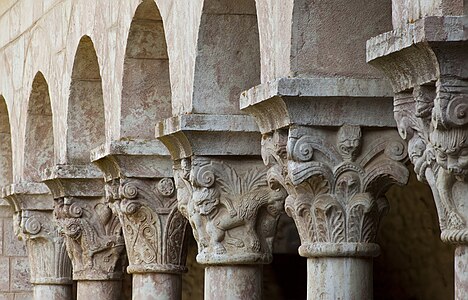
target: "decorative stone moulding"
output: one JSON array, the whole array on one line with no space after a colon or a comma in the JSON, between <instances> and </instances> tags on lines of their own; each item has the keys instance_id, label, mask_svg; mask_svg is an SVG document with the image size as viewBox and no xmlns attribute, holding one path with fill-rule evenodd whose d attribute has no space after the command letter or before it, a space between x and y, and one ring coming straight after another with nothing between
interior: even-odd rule
<instances>
[{"instance_id":1,"label":"decorative stone moulding","mask_svg":"<svg viewBox=\"0 0 468 300\"><path fill-rule=\"evenodd\" d=\"M71 275L72 266L67 254L63 237L60 236L54 222L53 213L53 198L49 190L45 184L41 183L22 183L5 186L2 191L2 196L14 209L14 232L20 239L25 240L28 254L31 278L31 282L34 286L35 299L46 299L65 299L71 296L71 286L72 282Z\"/></svg>"},{"instance_id":2,"label":"decorative stone moulding","mask_svg":"<svg viewBox=\"0 0 468 300\"><path fill-rule=\"evenodd\" d=\"M294 219L301 239L300 255L308 258L308 299L316 299L314 295L325 295L331 299L341 298L352 299L372 299L372 260L353 260L353 258L371 258L379 254L379 247L375 242L380 221L388 209L385 193L392 184L406 184L409 174L404 164L407 159L406 146L395 131L392 117L391 92L383 80L347 78L282 78L250 89L241 95L241 108L255 117L262 134L262 155L270 182L280 184L288 193L285 203L286 213ZM349 272L362 274L355 281ZM343 260L331 260L339 257ZM339 277L332 274L344 274Z\"/></svg>"},{"instance_id":3,"label":"decorative stone moulding","mask_svg":"<svg viewBox=\"0 0 468 300\"><path fill-rule=\"evenodd\" d=\"M455 255L455 293L457 299L465 299L468 292L468 280L466 269L468 262L466 247L468 240L467 180L468 166L468 17L444 16L446 17L427 17L369 40L367 44L367 58L369 62L384 72L391 82L395 93L394 104L394 115L400 135L408 144L409 156L420 181L427 182L431 187L438 213L442 241L457 244Z\"/></svg>"},{"instance_id":4,"label":"decorative stone moulding","mask_svg":"<svg viewBox=\"0 0 468 300\"><path fill-rule=\"evenodd\" d=\"M106 188L106 200L119 218L121 222L126 243L129 262L128 273L181 273L186 272L185 262L187 253L186 243L187 237L187 221L177 209L177 194L172 174L172 161L167 150L162 143L156 140L125 140L112 142L92 151L92 159L95 163L105 174Z\"/></svg>"},{"instance_id":5,"label":"decorative stone moulding","mask_svg":"<svg viewBox=\"0 0 468 300\"><path fill-rule=\"evenodd\" d=\"M169 150L174 161L174 176L178 194L178 208L189 221L198 244L197 262L208 265L233 265L270 263L272 257L272 244L277 222L283 208L285 194L283 188L271 189L272 183L268 181L265 166L261 163L259 144L252 142L260 139L257 127L251 117L243 115L184 115L168 119L158 124L155 134Z\"/></svg>"},{"instance_id":6,"label":"decorative stone moulding","mask_svg":"<svg viewBox=\"0 0 468 300\"><path fill-rule=\"evenodd\" d=\"M43 181L49 188L55 200L54 213L60 232L64 235L68 253L73 265L73 280L118 280L121 276L121 269L120 258L124 245L121 226L117 216L113 214L111 209L105 201L105 191L102 173L92 165L58 165L44 170Z\"/></svg>"}]
</instances>

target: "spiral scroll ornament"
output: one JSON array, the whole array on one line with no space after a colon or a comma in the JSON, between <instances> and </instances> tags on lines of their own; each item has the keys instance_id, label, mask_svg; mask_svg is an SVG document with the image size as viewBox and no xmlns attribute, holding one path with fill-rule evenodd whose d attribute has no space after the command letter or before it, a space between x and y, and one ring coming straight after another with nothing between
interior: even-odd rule
<instances>
[{"instance_id":1,"label":"spiral scroll ornament","mask_svg":"<svg viewBox=\"0 0 468 300\"><path fill-rule=\"evenodd\" d=\"M30 217L26 219L24 223L24 233L34 235L38 234L41 231L42 227L41 223L40 222L37 218L31 217Z\"/></svg>"},{"instance_id":2,"label":"spiral scroll ornament","mask_svg":"<svg viewBox=\"0 0 468 300\"><path fill-rule=\"evenodd\" d=\"M130 183L126 183L122 185L120 189L120 194L122 198L131 199L133 199L137 197L138 193L138 189L134 184Z\"/></svg>"}]
</instances>

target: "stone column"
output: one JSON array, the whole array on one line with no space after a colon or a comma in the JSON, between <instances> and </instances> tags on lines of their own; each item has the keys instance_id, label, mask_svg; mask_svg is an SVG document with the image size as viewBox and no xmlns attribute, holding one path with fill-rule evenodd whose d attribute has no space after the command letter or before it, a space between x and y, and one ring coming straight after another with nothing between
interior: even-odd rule
<instances>
[{"instance_id":1,"label":"stone column","mask_svg":"<svg viewBox=\"0 0 468 300\"><path fill-rule=\"evenodd\" d=\"M410 25L403 25L397 30L380 35L368 41L368 59L370 63L384 71L390 80L396 94L394 101L394 114L401 137L407 141L409 155L419 180L428 183L431 187L438 212L442 241L458 245L455 252L455 299L466 299L468 294L468 279L466 268L468 257L465 252L468 242L468 217L467 202L468 184L466 176L468 172L468 55L467 17L446 17L428 17L421 19Z\"/></svg>"},{"instance_id":2,"label":"stone column","mask_svg":"<svg viewBox=\"0 0 468 300\"><path fill-rule=\"evenodd\" d=\"M105 174L107 198L109 204L119 217L123 230L129 262L128 273L133 274L133 281L132 294L133 299L159 299L176 300L181 299L182 295L181 275L186 271L185 263L187 251L186 244L188 222L177 209L177 195L173 178L172 161L167 150L162 143L156 140L134 140L130 141L115 141L92 151L92 159Z\"/></svg>"},{"instance_id":3,"label":"stone column","mask_svg":"<svg viewBox=\"0 0 468 300\"><path fill-rule=\"evenodd\" d=\"M379 0L363 3L342 0L323 2L309 0L274 2L266 0L256 0L257 5L261 53L262 83L241 94L241 109L254 117L263 136L262 149L264 162L269 168L268 175L287 190L288 196L285 202L286 213L293 218L301 238L300 255L308 258L308 299L372 299L372 258L379 254L379 247L375 242L380 221L389 206L384 194L392 184L405 184L409 173L404 164L407 157L406 146L393 129L395 125L392 115L392 91L381 74L364 63L366 51L365 40L391 26L391 10L388 1ZM335 26L338 18L340 26Z\"/></svg>"},{"instance_id":4,"label":"stone column","mask_svg":"<svg viewBox=\"0 0 468 300\"><path fill-rule=\"evenodd\" d=\"M251 142L260 139L253 120L247 116L221 116L183 115L161 122L158 126L157 135L170 151L174 162L174 177L177 188L178 206L181 213L188 219L198 246L197 262L207 266L205 270L205 299L262 299L262 265L272 261L272 244L275 233L277 221L283 209L285 194L284 189L278 185L276 190L270 188L274 183L268 181L266 169L261 161L259 145Z\"/></svg>"},{"instance_id":5,"label":"stone column","mask_svg":"<svg viewBox=\"0 0 468 300\"><path fill-rule=\"evenodd\" d=\"M71 264L66 251L63 239L59 234L54 222L53 213L53 199L47 187L42 183L21 183L7 186L3 188L3 198L7 200L14 209L14 222L15 232L19 238L25 241L30 265L31 281L33 285L34 295L34 299L67 300L72 298Z\"/></svg>"},{"instance_id":6,"label":"stone column","mask_svg":"<svg viewBox=\"0 0 468 300\"><path fill-rule=\"evenodd\" d=\"M281 129L265 134L262 142L264 162L270 167L268 172L270 178L274 178L285 187L289 194L285 203L286 213L294 219L302 242L299 251L300 255L308 258L308 299L373 299L372 258L378 255L380 250L375 241L380 221L388 209L385 193L392 184L405 184L408 178L408 171L404 165L406 158L406 147L395 132L390 129L380 129L354 125L344 125L340 127L321 127L291 126L289 130Z\"/></svg>"},{"instance_id":7,"label":"stone column","mask_svg":"<svg viewBox=\"0 0 468 300\"><path fill-rule=\"evenodd\" d=\"M57 165L45 170L43 174L43 180L52 192L55 201L54 212L60 232L64 235L67 250L73 266L73 279L78 281L77 286L77 300L95 299L110 300L121 299L121 253L125 246L120 223L105 200L104 180L101 172L92 165Z\"/></svg>"}]
</instances>

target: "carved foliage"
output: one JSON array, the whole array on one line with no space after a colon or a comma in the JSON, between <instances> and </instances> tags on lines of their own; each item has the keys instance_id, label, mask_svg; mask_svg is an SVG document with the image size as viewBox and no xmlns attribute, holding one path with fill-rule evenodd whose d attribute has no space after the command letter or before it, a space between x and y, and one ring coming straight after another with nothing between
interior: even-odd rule
<instances>
[{"instance_id":1,"label":"carved foliage","mask_svg":"<svg viewBox=\"0 0 468 300\"><path fill-rule=\"evenodd\" d=\"M117 278L121 275L118 270L118 262L124 246L124 243L121 231L121 226L118 219L112 212L107 203L102 203L100 198L94 199L84 199L78 198L66 197L56 199L54 212L60 231L65 237L68 252L73 264L73 275L75 280L86 279L102 280L103 279Z\"/></svg>"},{"instance_id":2,"label":"carved foliage","mask_svg":"<svg viewBox=\"0 0 468 300\"><path fill-rule=\"evenodd\" d=\"M369 243L374 241L380 220L388 206L384 195L390 185L396 183L403 184L407 180L408 172L403 163L406 158L406 149L401 140L389 131L383 136L364 132L357 126L346 125L333 133L321 129L291 128L287 146L287 160L275 158L271 153L276 153L270 150L269 158L264 157L265 162L275 160L273 167L283 166L282 179L278 180L286 189L289 195L286 200L285 207L287 214L294 218L303 244L320 243ZM265 136L263 148L279 148L276 138ZM366 134L370 136L368 144L362 143ZM332 137L334 133L336 137L333 144Z\"/></svg>"},{"instance_id":3,"label":"carved foliage","mask_svg":"<svg viewBox=\"0 0 468 300\"><path fill-rule=\"evenodd\" d=\"M192 157L191 161L183 159L177 169L175 175L179 196L179 209L189 220L199 247L199 253L196 259L201 263L219 264L224 263L263 263L271 261L271 247L277 221L282 210L285 194L282 189L271 189L268 183L265 167L257 168L252 166L257 163L252 161L232 162L228 163L213 159L198 157Z\"/></svg>"},{"instance_id":4,"label":"carved foliage","mask_svg":"<svg viewBox=\"0 0 468 300\"><path fill-rule=\"evenodd\" d=\"M172 178L148 179L120 178L117 189L108 188L108 196L123 225L123 229L126 242L127 253L130 261L129 272L135 272L148 271L185 272L186 246L185 247L187 221L177 209L177 200L174 182Z\"/></svg>"},{"instance_id":5,"label":"carved foliage","mask_svg":"<svg viewBox=\"0 0 468 300\"><path fill-rule=\"evenodd\" d=\"M26 241L29 259L29 264L31 272L31 282L38 284L42 283L53 284L58 284L71 283L71 263L68 257L63 239L58 232L53 221L53 215L51 211L22 210L21 212L18 212L19 220L20 237Z\"/></svg>"},{"instance_id":6,"label":"carved foliage","mask_svg":"<svg viewBox=\"0 0 468 300\"><path fill-rule=\"evenodd\" d=\"M454 242L468 242L467 220L468 212L462 207L468 187L466 183L466 177L468 170L468 80L454 77L441 77L435 85L421 86L415 87L412 93L400 93L395 98L395 116L400 134L408 143L409 155L419 179L427 182L431 185L436 203L443 240Z\"/></svg>"}]
</instances>

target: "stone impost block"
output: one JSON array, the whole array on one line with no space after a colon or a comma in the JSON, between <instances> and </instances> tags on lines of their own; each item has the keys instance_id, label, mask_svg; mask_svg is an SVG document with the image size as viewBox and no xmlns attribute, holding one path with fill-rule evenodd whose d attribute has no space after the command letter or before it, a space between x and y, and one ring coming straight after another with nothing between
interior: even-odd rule
<instances>
[{"instance_id":1,"label":"stone impost block","mask_svg":"<svg viewBox=\"0 0 468 300\"><path fill-rule=\"evenodd\" d=\"M159 123L156 127L156 137L163 142L169 151L173 159L181 159L189 157L193 155L218 156L245 156L260 155L260 149L259 144L255 142L260 139L257 126L253 118L247 115L210 115L189 114L173 117L165 120Z\"/></svg>"},{"instance_id":2,"label":"stone impost block","mask_svg":"<svg viewBox=\"0 0 468 300\"><path fill-rule=\"evenodd\" d=\"M172 173L172 161L166 149L160 141L133 140L129 141L113 141L108 145L101 146L92 152L92 160L105 173L106 183L106 198L113 211L118 215L123 228L129 262L128 273L181 273L186 271L185 263L187 252L186 242L187 236L187 221L177 209L177 194Z\"/></svg>"},{"instance_id":3,"label":"stone impost block","mask_svg":"<svg viewBox=\"0 0 468 300\"><path fill-rule=\"evenodd\" d=\"M444 17L427 17L419 20L414 23L377 36L367 41L367 61L372 65L383 71L392 85L395 93L405 91L419 85L431 85L442 76L458 76L466 78L468 73L466 53L468 37L468 16L446 16Z\"/></svg>"},{"instance_id":4,"label":"stone impost block","mask_svg":"<svg viewBox=\"0 0 468 300\"><path fill-rule=\"evenodd\" d=\"M43 182L48 186L52 193L55 201L54 210L54 215L60 231L64 236L68 253L73 265L73 280L113 280L121 278L121 263L120 256L124 246L124 242L121 225L116 215L112 211L105 199L105 191L103 175L95 165L57 165L44 171L43 176Z\"/></svg>"},{"instance_id":5,"label":"stone impost block","mask_svg":"<svg viewBox=\"0 0 468 300\"><path fill-rule=\"evenodd\" d=\"M316 126L341 126L345 124L373 127L394 127L395 123L392 117L392 98L393 94L389 85L385 80L379 79L333 78L280 78L270 82L262 84L242 93L240 98L241 108L245 111L254 116L262 133L270 132L277 129L286 128L291 125Z\"/></svg>"}]
</instances>

